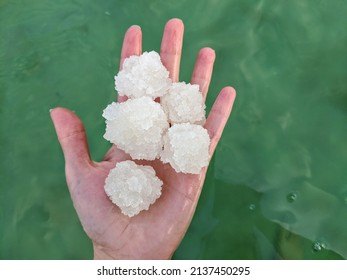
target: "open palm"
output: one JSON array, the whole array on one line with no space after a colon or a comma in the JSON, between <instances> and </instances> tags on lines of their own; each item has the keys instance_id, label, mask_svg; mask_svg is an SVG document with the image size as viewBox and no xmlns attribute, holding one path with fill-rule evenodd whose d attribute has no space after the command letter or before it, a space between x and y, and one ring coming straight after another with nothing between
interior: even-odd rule
<instances>
[{"instance_id":1,"label":"open palm","mask_svg":"<svg viewBox=\"0 0 347 280\"><path fill-rule=\"evenodd\" d=\"M206 174L206 167L198 175L177 173L173 170L169 164L163 164L160 160L150 161L137 161L137 163L151 165L156 171L158 177L163 181L162 195L147 211L143 211L131 218L122 214L119 208L111 203L104 191L104 183L110 169L114 168L117 162L130 159L130 156L113 145L102 162L94 162L90 158L85 130L81 120L72 112L63 108L56 108L51 111L51 116L64 154L67 183L74 205L85 231L93 243L95 259L165 259L170 258L181 241L192 219ZM166 24L162 41L160 54L162 62L168 70L173 81L178 81L184 27L182 21L173 18ZM208 116L205 126L211 138L210 155L211 157L219 140L231 110L235 97L235 90L230 87L224 87L218 96ZM198 84L205 98L211 78L215 55L213 50L209 48L203 48L199 52L191 80L191 84ZM142 54L142 36L141 29L137 26L132 26L127 31L124 38L120 66L126 57ZM124 97L118 97L119 102L124 101Z\"/></svg>"}]
</instances>

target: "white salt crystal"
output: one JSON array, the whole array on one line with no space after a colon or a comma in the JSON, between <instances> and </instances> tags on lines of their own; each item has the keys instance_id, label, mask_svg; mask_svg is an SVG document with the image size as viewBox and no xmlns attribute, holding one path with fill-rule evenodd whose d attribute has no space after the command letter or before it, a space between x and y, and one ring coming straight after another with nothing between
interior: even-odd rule
<instances>
[{"instance_id":1,"label":"white salt crystal","mask_svg":"<svg viewBox=\"0 0 347 280\"><path fill-rule=\"evenodd\" d=\"M130 97L127 101L120 103L113 103L107 106L103 112L103 116L106 120L106 130L104 138L126 152L134 159L154 160L160 156L162 161L169 164L178 172L199 174L202 168L208 165L210 140L207 130L201 126L205 121L205 104L198 85L194 85L183 83L172 83L169 77L169 73L161 62L159 54L151 50L139 56L132 56L124 60L123 68L115 77L115 87L119 95ZM123 214L131 217L143 210L147 210L161 194L162 181L156 176L153 168L149 166L138 165L131 160L117 163L115 168L111 170L105 181L105 192L115 204L119 206ZM160 103L153 101L160 96ZM169 129L169 121L172 125Z\"/></svg>"},{"instance_id":2,"label":"white salt crystal","mask_svg":"<svg viewBox=\"0 0 347 280\"><path fill-rule=\"evenodd\" d=\"M165 163L169 163L174 168L176 172L199 174L202 168L208 165L209 159L209 151L210 139L207 130L200 125L185 123L183 124L174 124L167 132L164 136L164 149L161 155L161 160Z\"/></svg>"},{"instance_id":3,"label":"white salt crystal","mask_svg":"<svg viewBox=\"0 0 347 280\"><path fill-rule=\"evenodd\" d=\"M134 159L140 159L153 160L159 156L162 149L163 143L162 137L169 126L167 118L160 105L160 104L147 97L140 97L142 98L130 99L121 103L113 103L107 106L103 113L103 116L106 120L106 131L104 135L105 139L117 145L117 147L123 150L127 153Z\"/></svg>"},{"instance_id":4,"label":"white salt crystal","mask_svg":"<svg viewBox=\"0 0 347 280\"><path fill-rule=\"evenodd\" d=\"M198 85L192 85L181 82L179 83L173 83L169 89L168 94L164 95L160 100L163 109L167 115L170 123L190 123L203 124L205 121L205 109L206 107L201 93Z\"/></svg>"},{"instance_id":5,"label":"white salt crystal","mask_svg":"<svg viewBox=\"0 0 347 280\"><path fill-rule=\"evenodd\" d=\"M120 96L127 96L130 98L136 98L144 96L148 96L154 99L163 96L167 91L171 83L169 77L169 73L162 63L159 54L154 51L146 52L139 56L131 56L124 61L122 70L115 77L115 87Z\"/></svg>"},{"instance_id":6,"label":"white salt crystal","mask_svg":"<svg viewBox=\"0 0 347 280\"><path fill-rule=\"evenodd\" d=\"M138 214L141 210L148 210L150 205L154 203L156 199L160 197L163 182L157 177L153 168L149 166L138 165L132 161L128 160L128 161L119 162L114 169L111 170L105 181L105 191L114 204L115 204L121 209L122 213L131 217Z\"/></svg>"}]
</instances>

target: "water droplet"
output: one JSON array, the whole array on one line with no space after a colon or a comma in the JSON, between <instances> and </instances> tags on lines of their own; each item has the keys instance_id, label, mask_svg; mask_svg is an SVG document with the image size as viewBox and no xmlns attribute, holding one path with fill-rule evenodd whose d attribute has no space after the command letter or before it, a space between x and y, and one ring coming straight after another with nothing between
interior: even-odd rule
<instances>
[{"instance_id":1,"label":"water droplet","mask_svg":"<svg viewBox=\"0 0 347 280\"><path fill-rule=\"evenodd\" d=\"M297 198L297 193L293 192L292 192L288 194L287 197L287 201L291 203L295 201Z\"/></svg>"},{"instance_id":2,"label":"water droplet","mask_svg":"<svg viewBox=\"0 0 347 280\"><path fill-rule=\"evenodd\" d=\"M313 245L313 250L317 252L322 250L321 244L319 242L315 242Z\"/></svg>"},{"instance_id":3,"label":"water droplet","mask_svg":"<svg viewBox=\"0 0 347 280\"><path fill-rule=\"evenodd\" d=\"M253 209L254 211L256 207L255 204L250 204L249 206L249 210L253 211Z\"/></svg>"},{"instance_id":4,"label":"water droplet","mask_svg":"<svg viewBox=\"0 0 347 280\"><path fill-rule=\"evenodd\" d=\"M327 248L327 246L325 242L315 241L317 242L314 242L312 247L314 251L316 251L317 252Z\"/></svg>"}]
</instances>

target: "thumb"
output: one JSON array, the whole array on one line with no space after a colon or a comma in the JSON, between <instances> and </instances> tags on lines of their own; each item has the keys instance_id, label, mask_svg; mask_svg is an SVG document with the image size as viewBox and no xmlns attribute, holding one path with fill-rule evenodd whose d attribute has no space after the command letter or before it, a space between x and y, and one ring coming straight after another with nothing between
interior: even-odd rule
<instances>
[{"instance_id":1,"label":"thumb","mask_svg":"<svg viewBox=\"0 0 347 280\"><path fill-rule=\"evenodd\" d=\"M67 109L63 108L55 108L50 111L51 117L64 155L66 166L72 167L76 170L85 167L90 164L91 160L90 158L86 134L85 129L81 121L74 113Z\"/></svg>"}]
</instances>

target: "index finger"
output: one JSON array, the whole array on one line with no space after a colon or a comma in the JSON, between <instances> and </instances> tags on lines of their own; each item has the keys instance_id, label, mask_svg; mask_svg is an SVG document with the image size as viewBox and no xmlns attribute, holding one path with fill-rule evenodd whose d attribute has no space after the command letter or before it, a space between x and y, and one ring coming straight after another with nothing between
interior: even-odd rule
<instances>
[{"instance_id":1,"label":"index finger","mask_svg":"<svg viewBox=\"0 0 347 280\"><path fill-rule=\"evenodd\" d=\"M127 31L124 37L121 54L120 65L120 70L122 69L123 63L125 59L133 55L141 55L142 51L142 32L140 27L136 25L132 25ZM126 100L128 98L125 96L118 96L118 102L122 102Z\"/></svg>"},{"instance_id":2,"label":"index finger","mask_svg":"<svg viewBox=\"0 0 347 280\"><path fill-rule=\"evenodd\" d=\"M123 63L125 59L133 55L141 55L142 51L142 32L140 27L136 25L132 25L125 33L122 47L120 65L120 70L122 69Z\"/></svg>"}]
</instances>

